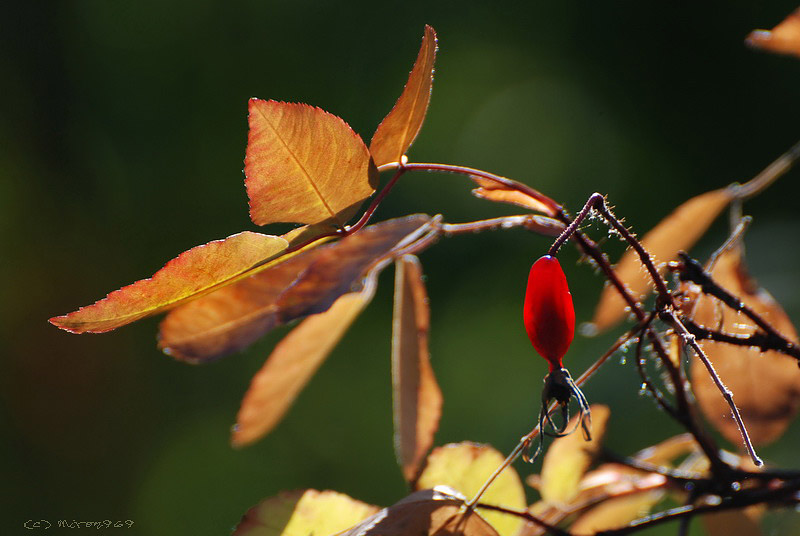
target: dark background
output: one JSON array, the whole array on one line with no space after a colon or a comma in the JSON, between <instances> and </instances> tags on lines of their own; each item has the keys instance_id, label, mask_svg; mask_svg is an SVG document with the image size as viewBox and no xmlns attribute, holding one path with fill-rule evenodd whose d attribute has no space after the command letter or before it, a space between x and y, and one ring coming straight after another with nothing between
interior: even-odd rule
<instances>
[{"instance_id":1,"label":"dark background","mask_svg":"<svg viewBox=\"0 0 800 536\"><path fill-rule=\"evenodd\" d=\"M437 28L440 46L431 110L410 158L479 167L529 183L576 210L594 190L605 193L630 225L643 232L686 198L731 182L748 180L797 140L800 61L750 50L742 42L750 29L774 26L796 7L794 2L698 2L685 9L662 2L497 3L462 2L148 1L17 2L0 13L0 281L0 341L2 533L17 534L26 519L133 519L132 535L226 535L250 505L285 488L335 489L372 504L390 505L406 493L392 450L390 375L391 269L382 276L379 294L273 434L243 451L229 448L229 429L250 379L285 329L271 334L244 353L201 368L177 363L155 349L156 318L102 336L72 336L47 324L46 319L90 303L114 289L147 276L185 249L256 226L249 222L242 170L247 131L246 108L250 96L311 103L344 118L367 140L399 94L417 52L425 22ZM528 267L550 244L546 238L515 231L444 240L423 255L432 308L431 356L446 399L437 444L465 440L488 442L507 453L533 422L545 367L528 345L519 312ZM747 241L751 272L779 299L796 323L800 320L798 177L796 169L744 208L756 219ZM612 406L608 445L627 454L678 431L640 391L633 369L614 360L585 389L590 400ZM379 211L378 219L414 212L442 213L452 223L514 212L470 197L467 183L449 175L409 174ZM579 322L588 320L603 282L567 247L562 256L575 298ZM567 359L577 374L607 347L613 336L576 340ZM795 469L799 429L794 425L781 442L760 452L769 460ZM727 230L723 216L694 251L701 258L721 242ZM780 534L797 534L797 518L783 512L768 519ZM519 464L523 477L535 469Z\"/></svg>"}]
</instances>

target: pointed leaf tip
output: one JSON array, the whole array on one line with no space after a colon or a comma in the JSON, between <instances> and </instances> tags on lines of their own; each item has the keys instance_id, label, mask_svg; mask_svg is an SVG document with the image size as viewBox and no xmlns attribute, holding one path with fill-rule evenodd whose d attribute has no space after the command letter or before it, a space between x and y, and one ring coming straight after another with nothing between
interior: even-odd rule
<instances>
[{"instance_id":1,"label":"pointed leaf tip","mask_svg":"<svg viewBox=\"0 0 800 536\"><path fill-rule=\"evenodd\" d=\"M318 108L299 103L288 103L270 100L250 99L249 104L249 131L245 162L245 183L249 199L251 220L258 225L279 222L291 222L313 224L329 221L340 227L355 215L361 203L374 192L378 179L377 169L365 144L343 119Z\"/></svg>"},{"instance_id":2,"label":"pointed leaf tip","mask_svg":"<svg viewBox=\"0 0 800 536\"><path fill-rule=\"evenodd\" d=\"M436 53L438 48L436 34L432 26L426 25L419 53L403 91L392 109L379 125L370 143L370 151L377 166L399 161L415 140L423 124L430 101L433 79Z\"/></svg>"}]
</instances>

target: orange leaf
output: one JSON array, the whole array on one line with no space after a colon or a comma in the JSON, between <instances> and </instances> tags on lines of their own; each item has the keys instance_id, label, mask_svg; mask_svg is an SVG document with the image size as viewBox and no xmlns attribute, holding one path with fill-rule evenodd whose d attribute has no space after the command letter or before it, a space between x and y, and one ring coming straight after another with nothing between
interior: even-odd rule
<instances>
[{"instance_id":1,"label":"orange leaf","mask_svg":"<svg viewBox=\"0 0 800 536\"><path fill-rule=\"evenodd\" d=\"M556 215L557 211L555 208L557 205L554 201L550 206L541 200L514 189L481 177L471 175L470 178L478 184L479 188L473 189L472 194L479 198L495 202L512 204L526 208L533 211L542 213L552 217Z\"/></svg>"},{"instance_id":2,"label":"orange leaf","mask_svg":"<svg viewBox=\"0 0 800 536\"><path fill-rule=\"evenodd\" d=\"M609 408L603 405L592 405L591 441L586 441L581 433L577 431L567 436L555 439L543 459L541 474L541 496L544 501L558 505L568 504L579 493L579 484L585 472L589 468L600 448L610 413ZM568 424L568 429L574 429L581 415L575 415Z\"/></svg>"},{"instance_id":3,"label":"orange leaf","mask_svg":"<svg viewBox=\"0 0 800 536\"><path fill-rule=\"evenodd\" d=\"M431 94L437 45L436 33L431 26L426 25L421 47L416 61L401 95L393 108L380 124L372 138L369 149L377 166L400 161L419 133L427 112Z\"/></svg>"},{"instance_id":4,"label":"orange leaf","mask_svg":"<svg viewBox=\"0 0 800 536\"><path fill-rule=\"evenodd\" d=\"M730 510L702 515L701 518L707 534L710 536L726 536L734 534L737 536L761 536L765 533L762 530L759 522L761 515L760 505L743 509Z\"/></svg>"},{"instance_id":5,"label":"orange leaf","mask_svg":"<svg viewBox=\"0 0 800 536\"><path fill-rule=\"evenodd\" d=\"M164 351L175 358L191 362L207 361L245 348L274 327L307 315L325 311L340 296L351 291L369 269L388 255L400 244L415 238L428 229L431 218L425 215L415 215L383 222L365 228L337 242L308 249L236 283L172 311L163 321L160 328L159 345Z\"/></svg>"},{"instance_id":6,"label":"orange leaf","mask_svg":"<svg viewBox=\"0 0 800 536\"><path fill-rule=\"evenodd\" d=\"M428 334L430 322L430 314L427 295L422 278L422 269L416 256L407 255L396 261L395 295L392 343L392 367L394 414L394 436L395 450L406 480L412 483L418 474L427 451L432 447L434 434L438 426L441 414L442 396L429 361L428 344Z\"/></svg>"},{"instance_id":7,"label":"orange leaf","mask_svg":"<svg viewBox=\"0 0 800 536\"><path fill-rule=\"evenodd\" d=\"M679 251L689 249L701 237L723 209L728 205L733 198L732 189L719 189L692 198L678 207L645 235L641 242L657 266L662 272L664 264L675 259ZM636 299L642 297L653 288L652 282L635 251L628 249L614 270L617 275ZM604 288L594 314L591 331L603 331L613 326L625 316L627 305L614 287L609 285Z\"/></svg>"},{"instance_id":8,"label":"orange leaf","mask_svg":"<svg viewBox=\"0 0 800 536\"><path fill-rule=\"evenodd\" d=\"M464 498L452 490L443 486L415 492L394 505L381 511L349 530L337 536L437 536L499 536L493 527L477 512L463 513Z\"/></svg>"},{"instance_id":9,"label":"orange leaf","mask_svg":"<svg viewBox=\"0 0 800 536\"><path fill-rule=\"evenodd\" d=\"M237 526L232 536L289 536L317 534L322 535L334 534L351 527L378 511L378 508L333 491L318 491L310 489L303 491L284 492L277 496L263 500L248 511Z\"/></svg>"},{"instance_id":10,"label":"orange leaf","mask_svg":"<svg viewBox=\"0 0 800 536\"><path fill-rule=\"evenodd\" d=\"M192 248L170 261L150 278L141 280L113 292L103 299L66 315L52 318L50 322L62 329L75 333L99 333L109 331L145 317L165 311L189 300L208 293L232 282L249 270L284 251L289 243L280 237L250 232L243 232L223 239Z\"/></svg>"},{"instance_id":11,"label":"orange leaf","mask_svg":"<svg viewBox=\"0 0 800 536\"><path fill-rule=\"evenodd\" d=\"M268 434L282 418L299 393L342 337L354 320L372 299L376 284L373 276L365 281L363 290L340 296L327 311L306 318L285 337L275 348L260 371L254 376L240 408L232 437L233 446L245 446Z\"/></svg>"},{"instance_id":12,"label":"orange leaf","mask_svg":"<svg viewBox=\"0 0 800 536\"><path fill-rule=\"evenodd\" d=\"M250 202L250 215L254 223L261 225L276 222L294 222L312 224L329 221L341 228L356 212L361 203L374 192L378 177L377 170L364 143L343 120L318 108L302 104L251 99L249 105L249 131L245 162L246 187Z\"/></svg>"},{"instance_id":13,"label":"orange leaf","mask_svg":"<svg viewBox=\"0 0 800 536\"><path fill-rule=\"evenodd\" d=\"M784 20L770 31L766 30L756 30L752 32L747 36L746 41L748 45L775 53L788 54L794 55L800 57L800 9L797 9Z\"/></svg>"},{"instance_id":14,"label":"orange leaf","mask_svg":"<svg viewBox=\"0 0 800 536\"><path fill-rule=\"evenodd\" d=\"M592 534L606 530L622 527L635 520L648 514L653 507L661 500L664 494L662 489L632 493L617 497L610 497L586 512L570 527L570 532L576 534ZM665 480L661 475L653 475L658 479Z\"/></svg>"},{"instance_id":15,"label":"orange leaf","mask_svg":"<svg viewBox=\"0 0 800 536\"><path fill-rule=\"evenodd\" d=\"M762 352L758 349L703 340L700 344L708 356L722 381L732 392L753 444L767 444L780 437L800 407L800 373L795 359L773 351ZM790 320L778 303L747 274L740 248L732 248L719 256L711 274L714 280L763 317L780 333L792 341L797 341L797 334ZM693 356L691 366L692 385L696 397L705 416L728 440L737 445L741 443L741 436L728 406L699 359ZM716 298L700 295L696 307L695 321L711 329L719 329L723 332L747 336L757 331L757 327L750 319L725 307Z\"/></svg>"}]
</instances>

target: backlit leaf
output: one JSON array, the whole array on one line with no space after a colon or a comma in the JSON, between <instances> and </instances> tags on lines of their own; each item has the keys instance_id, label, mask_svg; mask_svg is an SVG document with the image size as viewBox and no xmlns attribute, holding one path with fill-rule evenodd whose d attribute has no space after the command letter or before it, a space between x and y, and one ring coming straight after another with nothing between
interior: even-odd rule
<instances>
[{"instance_id":1,"label":"backlit leaf","mask_svg":"<svg viewBox=\"0 0 800 536\"><path fill-rule=\"evenodd\" d=\"M62 329L75 333L99 333L109 331L148 316L159 313L230 283L255 266L283 252L289 243L280 237L250 232L243 232L224 239L215 241L190 249L169 262L150 278L141 280L113 292L95 303L63 316L52 318L50 322Z\"/></svg>"},{"instance_id":2,"label":"backlit leaf","mask_svg":"<svg viewBox=\"0 0 800 536\"><path fill-rule=\"evenodd\" d=\"M648 514L653 507L663 498L664 492L660 490L646 491L615 497L608 498L579 517L577 521L570 526L570 532L577 534L592 534L596 532L622 527L635 520Z\"/></svg>"},{"instance_id":3,"label":"backlit leaf","mask_svg":"<svg viewBox=\"0 0 800 536\"><path fill-rule=\"evenodd\" d=\"M754 444L768 444L781 436L800 406L800 372L795 359L772 351L761 353L760 349L707 341L699 343L713 364L723 383L730 389ZM797 341L797 334L789 318L777 302L748 275L740 248L732 248L720 255L711 273L714 280L758 313L780 333L791 341ZM741 444L741 437L727 404L698 358L693 356L691 366L692 386L704 415L728 440L737 445ZM749 335L757 331L757 327L750 319L723 306L717 299L703 295L698 298L695 321L711 329L719 329L730 334Z\"/></svg>"},{"instance_id":4,"label":"backlit leaf","mask_svg":"<svg viewBox=\"0 0 800 536\"><path fill-rule=\"evenodd\" d=\"M671 466L674 460L698 450L698 446L691 434L685 433L667 439L657 444L642 450L634 455L636 459L653 464L664 466Z\"/></svg>"},{"instance_id":5,"label":"backlit leaf","mask_svg":"<svg viewBox=\"0 0 800 536\"><path fill-rule=\"evenodd\" d=\"M431 447L441 414L442 396L429 360L428 337L430 322L430 312L419 259L412 255L406 255L396 261L392 347L392 365L394 432L395 451L407 482L413 482L419 472L425 455Z\"/></svg>"},{"instance_id":6,"label":"backlit leaf","mask_svg":"<svg viewBox=\"0 0 800 536\"><path fill-rule=\"evenodd\" d=\"M354 526L379 510L377 507L360 502L340 493L329 491L304 490L303 491L284 492L277 496L263 500L247 512L231 536L285 536L332 535Z\"/></svg>"},{"instance_id":7,"label":"backlit leaf","mask_svg":"<svg viewBox=\"0 0 800 536\"><path fill-rule=\"evenodd\" d=\"M504 456L490 446L464 442L457 444L451 444L434 449L428 458L426 465L416 484L417 489L433 487L439 485L452 487L467 497L474 496L490 476L500 467L504 460ZM512 467L507 467L488 489L481 499L481 503L503 506L520 510L526 507L525 494L519 477ZM513 536L520 525L519 519L500 513L486 511L483 516L494 527L501 536Z\"/></svg>"},{"instance_id":8,"label":"backlit leaf","mask_svg":"<svg viewBox=\"0 0 800 536\"><path fill-rule=\"evenodd\" d=\"M727 536L731 535L742 536L760 536L764 535L759 522L761 511L758 506L725 511L707 514L701 516L702 522L708 536Z\"/></svg>"},{"instance_id":9,"label":"backlit leaf","mask_svg":"<svg viewBox=\"0 0 800 536\"><path fill-rule=\"evenodd\" d=\"M468 536L499 536L494 528L476 510L466 514L461 510L465 499L454 490L442 486L415 492L394 505L384 509L351 529L337 536Z\"/></svg>"},{"instance_id":10,"label":"backlit leaf","mask_svg":"<svg viewBox=\"0 0 800 536\"><path fill-rule=\"evenodd\" d=\"M551 216L555 216L557 212L555 201L550 204L517 190L496 182L474 175L469 176L479 187L472 190L472 194L479 198L495 202L512 204L526 208L535 212L539 212Z\"/></svg>"},{"instance_id":11,"label":"backlit leaf","mask_svg":"<svg viewBox=\"0 0 800 536\"><path fill-rule=\"evenodd\" d=\"M246 187L250 203L250 215L254 223L261 225L276 222L292 222L312 224L329 221L341 227L356 213L362 201L373 193L378 179L377 170L364 143L343 120L320 109L303 104L251 99L249 105L249 132L245 163Z\"/></svg>"},{"instance_id":12,"label":"backlit leaf","mask_svg":"<svg viewBox=\"0 0 800 536\"><path fill-rule=\"evenodd\" d=\"M542 463L540 491L543 500L558 505L568 504L578 494L580 481L586 471L590 466L602 445L602 441L610 412L607 406L599 405L592 405L591 440L586 442L581 432L577 430L573 433L567 436L555 439L547 451ZM577 414L569 421L567 429L574 429L581 415Z\"/></svg>"},{"instance_id":13,"label":"backlit leaf","mask_svg":"<svg viewBox=\"0 0 800 536\"><path fill-rule=\"evenodd\" d=\"M417 59L402 93L393 108L380 124L372 138L369 149L377 166L400 161L417 136L427 112L431 94L437 45L436 33L431 26L426 25L422 42Z\"/></svg>"},{"instance_id":14,"label":"backlit leaf","mask_svg":"<svg viewBox=\"0 0 800 536\"><path fill-rule=\"evenodd\" d=\"M794 55L800 57L800 9L797 9L784 20L770 31L768 30L756 30L752 32L747 36L746 41L748 45L775 53L788 54Z\"/></svg>"},{"instance_id":15,"label":"backlit leaf","mask_svg":"<svg viewBox=\"0 0 800 536\"><path fill-rule=\"evenodd\" d=\"M365 273L375 264L391 254L392 250L425 232L432 221L427 215L413 215L368 226L338 241L306 250L207 296L191 302L171 312L161 324L159 346L175 358L191 362L202 362L243 349L275 327L310 314L323 312L341 295L357 289Z\"/></svg>"},{"instance_id":16,"label":"backlit leaf","mask_svg":"<svg viewBox=\"0 0 800 536\"><path fill-rule=\"evenodd\" d=\"M719 189L694 197L678 207L645 235L641 242L644 247L650 254L656 266L662 271L664 264L677 258L677 253L682 250L688 250L706 231L719 214L733 199L732 189ZM635 298L642 297L653 288L652 282L634 249L628 249L614 270L619 279L624 283ZM625 316L627 305L614 287L608 284L603 290L592 320L593 331L603 331L613 326Z\"/></svg>"},{"instance_id":17,"label":"backlit leaf","mask_svg":"<svg viewBox=\"0 0 800 536\"><path fill-rule=\"evenodd\" d=\"M327 311L310 316L297 325L275 348L260 371L254 376L242 402L232 436L233 446L243 446L253 442L270 432L282 418L295 399L356 318L371 300L374 294L376 283L374 277L369 277L361 291L341 295Z\"/></svg>"}]
</instances>

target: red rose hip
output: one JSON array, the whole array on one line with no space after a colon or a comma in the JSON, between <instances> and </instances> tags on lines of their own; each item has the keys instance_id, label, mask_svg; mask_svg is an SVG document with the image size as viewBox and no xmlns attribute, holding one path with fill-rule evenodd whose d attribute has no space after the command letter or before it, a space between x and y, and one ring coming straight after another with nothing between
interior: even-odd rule
<instances>
[{"instance_id":1,"label":"red rose hip","mask_svg":"<svg viewBox=\"0 0 800 536\"><path fill-rule=\"evenodd\" d=\"M563 368L562 360L574 337L575 316L572 299L564 273L557 259L549 255L545 255L536 261L530 270L525 298L523 316L525 327L531 342L535 349L550 364L550 371Z\"/></svg>"}]
</instances>

